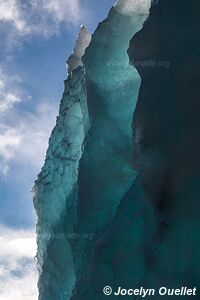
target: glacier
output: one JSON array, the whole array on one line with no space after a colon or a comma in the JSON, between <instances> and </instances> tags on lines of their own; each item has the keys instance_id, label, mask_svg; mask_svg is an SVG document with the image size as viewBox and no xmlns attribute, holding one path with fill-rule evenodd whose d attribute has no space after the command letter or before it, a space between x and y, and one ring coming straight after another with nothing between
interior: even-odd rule
<instances>
[{"instance_id":1,"label":"glacier","mask_svg":"<svg viewBox=\"0 0 200 300\"><path fill-rule=\"evenodd\" d=\"M103 287L109 286L116 291L120 286L126 289L143 287L157 289L164 285L169 287L198 286L199 276L199 247L198 221L199 173L198 157L200 149L198 139L200 126L198 97L199 93L199 52L199 5L196 1L176 0L172 2L163 0L119 0L111 9L106 19L100 23L92 35L82 26L73 51L67 61L68 78L65 82L64 92L56 124L51 135L44 165L34 185L34 203L37 216L37 240L38 246L37 259L39 274L39 300L104 300ZM115 299L116 295L112 294L109 299ZM193 105L187 104L191 98ZM160 299L158 294L155 299Z\"/></svg>"},{"instance_id":2,"label":"glacier","mask_svg":"<svg viewBox=\"0 0 200 300\"><path fill-rule=\"evenodd\" d=\"M39 299L70 299L74 287L78 285L84 274L90 268L92 251L95 242L109 224L114 216L121 199L131 186L136 174L131 165L132 141L132 133L131 124L140 84L140 78L136 70L130 66L127 51L131 37L141 28L146 15L139 15L134 12L128 16L121 7L115 6L111 10L106 20L100 23L92 37L83 25L77 40L75 49L67 61L69 77L65 82L65 88L56 125L50 137L45 163L34 186L34 203L37 215L37 225L38 247L37 259L39 268ZM79 238L67 238L71 235Z\"/></svg>"},{"instance_id":3,"label":"glacier","mask_svg":"<svg viewBox=\"0 0 200 300\"><path fill-rule=\"evenodd\" d=\"M67 237L72 233L77 221L77 197L78 185L77 181L79 162L84 146L84 141L90 126L87 104L87 97L85 77L85 71L82 65L81 57L89 43L91 37L84 26L80 32L74 52L71 56L71 61L69 64L69 74L68 78L65 82L65 87L63 97L61 101L59 115L49 141L49 147L47 151L45 163L39 175L34 187L34 203L37 214L37 233L38 249L37 258L39 269L40 278L38 286L39 287L40 299L68 299L70 296L75 283L75 268L73 260L73 254L70 241ZM77 52L77 47L82 50ZM79 62L79 66L77 68L77 62Z\"/></svg>"},{"instance_id":4,"label":"glacier","mask_svg":"<svg viewBox=\"0 0 200 300\"><path fill-rule=\"evenodd\" d=\"M89 142L86 145L80 161L78 182L79 184L78 207L79 215L79 223L77 227L77 232L81 235L85 233L94 235L95 239L101 234L112 219L121 200L127 190L131 187L136 175L131 165L132 147L132 131L131 126L134 108L136 104L140 83L140 78L136 70L129 65L129 59L127 53L130 39L135 31L136 33L141 27L145 17L136 15L128 16L118 12L114 7L110 12L106 20L100 23L92 37L91 42L82 60L83 60L86 71L87 93L87 100L91 125L88 135ZM80 253L75 248L76 257L79 261L77 271L80 277L82 270L85 270L89 267L93 241L80 239L77 247L82 249Z\"/></svg>"}]
</instances>

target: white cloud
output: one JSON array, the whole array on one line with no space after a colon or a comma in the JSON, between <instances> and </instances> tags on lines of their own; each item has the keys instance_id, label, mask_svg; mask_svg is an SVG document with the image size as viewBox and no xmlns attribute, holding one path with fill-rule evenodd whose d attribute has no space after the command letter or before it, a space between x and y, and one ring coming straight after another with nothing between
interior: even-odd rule
<instances>
[{"instance_id":1,"label":"white cloud","mask_svg":"<svg viewBox=\"0 0 200 300\"><path fill-rule=\"evenodd\" d=\"M45 157L45 153L47 148L49 135L55 123L56 115L57 108L49 104L39 105L36 110L36 114L30 113L25 113L23 117L15 116L18 126L14 127L11 125L6 125L0 126L0 166L1 164L0 174L4 177L6 176L9 170L9 166L13 161L32 169L32 171L37 173L42 166Z\"/></svg>"},{"instance_id":2,"label":"white cloud","mask_svg":"<svg viewBox=\"0 0 200 300\"><path fill-rule=\"evenodd\" d=\"M34 260L34 257L36 253L36 240L34 232L30 231L20 230L16 230L8 228L4 226L0 226L0 300L35 300L38 298L37 285L37 275L36 264Z\"/></svg>"},{"instance_id":3,"label":"white cloud","mask_svg":"<svg viewBox=\"0 0 200 300\"><path fill-rule=\"evenodd\" d=\"M9 29L6 27L7 34L10 42L13 40L16 41L16 35L21 36L25 36L30 34L37 35L50 36L58 32L61 24L65 24L67 26L80 25L81 21L83 18L84 12L80 5L80 0L37 0L28 0L25 2L21 0L0 0L0 22L2 22L10 25Z\"/></svg>"},{"instance_id":4,"label":"white cloud","mask_svg":"<svg viewBox=\"0 0 200 300\"><path fill-rule=\"evenodd\" d=\"M16 103L21 101L21 100L18 96L17 94L11 92L7 94L4 94L4 93L0 95L1 96L0 105L0 112L6 111L7 109L11 107Z\"/></svg>"},{"instance_id":5,"label":"white cloud","mask_svg":"<svg viewBox=\"0 0 200 300\"><path fill-rule=\"evenodd\" d=\"M9 160L13 158L15 150L19 145L21 141L21 137L19 133L18 133L16 129L7 127L5 126L1 126L0 129L0 156L4 157L5 160Z\"/></svg>"},{"instance_id":6,"label":"white cloud","mask_svg":"<svg viewBox=\"0 0 200 300\"><path fill-rule=\"evenodd\" d=\"M18 113L15 109L16 105L21 101L25 102L31 98L31 97L26 94L21 86L21 79L16 76L10 76L0 69L0 117L1 121L0 126L0 175L6 177L11 163L13 162L18 163L29 168L31 167L33 173L37 173L42 166L44 160L50 134L56 120L57 108L56 104L53 104L46 101L41 101L41 104L37 105L32 113L21 110ZM8 95L14 95L13 88L15 91L16 95L20 95L15 102L14 98Z\"/></svg>"},{"instance_id":7,"label":"white cloud","mask_svg":"<svg viewBox=\"0 0 200 300\"><path fill-rule=\"evenodd\" d=\"M0 0L0 21L13 23L12 24L16 27L16 29L20 31L25 30L25 22L22 17L21 14L20 8L17 0L10 0L4 1L6 0Z\"/></svg>"},{"instance_id":8,"label":"white cloud","mask_svg":"<svg viewBox=\"0 0 200 300\"><path fill-rule=\"evenodd\" d=\"M118 0L115 5L114 7L121 13L126 15L139 14L147 14L150 7L151 1L152 0Z\"/></svg>"},{"instance_id":9,"label":"white cloud","mask_svg":"<svg viewBox=\"0 0 200 300\"><path fill-rule=\"evenodd\" d=\"M0 159L1 167L0 174L2 174L5 178L9 170L9 162L13 157L14 159L15 153L16 151L19 146L21 141L21 137L19 133L16 129L2 125L0 125Z\"/></svg>"},{"instance_id":10,"label":"white cloud","mask_svg":"<svg viewBox=\"0 0 200 300\"><path fill-rule=\"evenodd\" d=\"M81 18L81 13L80 4L78 0L68 1L70 0L56 0L58 1L53 0L50 0L46 1L42 1L43 3L43 10L50 14L54 19L57 23L59 23L65 21L75 24L79 23Z\"/></svg>"},{"instance_id":11,"label":"white cloud","mask_svg":"<svg viewBox=\"0 0 200 300\"><path fill-rule=\"evenodd\" d=\"M31 166L35 170L39 170L42 166L45 157L45 153L47 149L49 136L55 124L56 120L57 109L56 105L53 105L49 103L44 103L46 104L41 104L37 106L35 113L26 113L24 118L19 120L19 127L15 135L21 136L21 141L17 148L15 152L15 160L26 165Z\"/></svg>"},{"instance_id":12,"label":"white cloud","mask_svg":"<svg viewBox=\"0 0 200 300\"><path fill-rule=\"evenodd\" d=\"M10 107L11 109L15 103L17 103L21 102L21 97L20 93L16 91L15 87L13 84L14 82L22 80L19 77L7 76L0 67L0 113L7 111ZM8 92L8 88L9 86L9 90Z\"/></svg>"},{"instance_id":13,"label":"white cloud","mask_svg":"<svg viewBox=\"0 0 200 300\"><path fill-rule=\"evenodd\" d=\"M0 173L5 177L7 174L9 169L8 162L15 156L15 152L21 141L21 136L17 129L13 127L13 128L5 124L5 117L6 113L12 109L16 103L21 102L21 93L16 87L16 82L19 82L21 79L18 77L12 76L8 76L0 67L0 117L1 121L0 126Z\"/></svg>"}]
</instances>

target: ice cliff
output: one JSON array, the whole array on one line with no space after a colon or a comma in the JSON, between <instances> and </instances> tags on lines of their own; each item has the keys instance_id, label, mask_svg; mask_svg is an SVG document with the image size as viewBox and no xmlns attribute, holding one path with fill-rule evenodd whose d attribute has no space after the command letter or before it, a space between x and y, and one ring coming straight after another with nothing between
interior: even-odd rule
<instances>
[{"instance_id":1,"label":"ice cliff","mask_svg":"<svg viewBox=\"0 0 200 300\"><path fill-rule=\"evenodd\" d=\"M70 299L72 291L89 271L91 263L91 257L95 242L103 233L112 220L122 197L130 187L136 175L131 166L132 140L131 121L139 90L140 78L135 69L130 66L127 51L130 39L142 26L146 15L139 15L133 10L129 15L120 4L121 0L116 6L112 8L107 19L100 24L93 35L90 44L90 36L85 27L81 28L74 51L67 61L69 76L65 83L65 88L56 125L50 138L45 164L36 182L34 190L34 202L37 214L38 252L37 256L40 276L39 285L40 299ZM82 57L88 44L86 54Z\"/></svg>"},{"instance_id":2,"label":"ice cliff","mask_svg":"<svg viewBox=\"0 0 200 300\"><path fill-rule=\"evenodd\" d=\"M34 204L36 209L38 221L37 224L38 249L37 257L40 277L39 284L40 299L69 299L75 283L75 269L72 248L69 237L74 231L77 221L77 204L78 182L77 183L79 162L84 148L84 141L90 126L87 104L87 97L85 77L85 71L82 65L79 53L83 54L90 41L90 34L82 26L74 52L71 57L70 62L70 73L65 83L65 87L63 97L61 101L59 115L49 141L49 147L47 151L45 163L39 175L34 188ZM72 57L76 57L72 64ZM78 61L80 65L77 67Z\"/></svg>"},{"instance_id":3,"label":"ice cliff","mask_svg":"<svg viewBox=\"0 0 200 300\"><path fill-rule=\"evenodd\" d=\"M198 201L200 184L198 175L200 146L199 139L199 59L199 15L200 7L198 1L134 0L121 0L116 3L105 20L99 24L92 37L82 25L73 53L68 60L68 75L57 121L50 138L45 163L34 186L34 203L38 219L37 223L38 251L37 256L39 271L39 300L104 300L103 287L109 285L116 291L120 285L126 288L172 286L188 286L193 287L198 284L200 274L195 264L199 265L198 247L200 243L198 231L199 208ZM193 255L195 259L188 259L188 255ZM110 299L117 298L111 294Z\"/></svg>"}]
</instances>

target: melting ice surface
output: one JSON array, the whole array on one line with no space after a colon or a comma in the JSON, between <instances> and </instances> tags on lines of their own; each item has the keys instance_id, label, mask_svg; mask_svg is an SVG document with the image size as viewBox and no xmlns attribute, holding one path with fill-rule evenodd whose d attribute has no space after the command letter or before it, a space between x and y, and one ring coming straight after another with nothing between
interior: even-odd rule
<instances>
[{"instance_id":1,"label":"melting ice surface","mask_svg":"<svg viewBox=\"0 0 200 300\"><path fill-rule=\"evenodd\" d=\"M39 300L97 299L95 288L89 293L89 287L91 283L91 276L95 273L101 278L99 267L100 261L94 256L97 268L93 274L91 267L93 249L98 247L98 242L106 232L112 231L113 217L115 221L117 209L126 192L130 189L136 177L131 164L132 142L132 133L131 124L140 84L140 78L136 70L129 63L127 52L130 39L141 28L146 16L137 5L129 5L138 1L120 1L111 10L107 19L100 24L91 38L85 27L82 27L73 53L68 60L69 77L65 82L65 88L56 125L51 135L44 165L35 184L34 204L36 209L38 220L37 224L38 250L37 256L39 269ZM110 275L103 277L109 279L113 272L109 259L110 254L106 252L104 256L109 263L101 271L107 270ZM85 291L83 288L82 281L84 281Z\"/></svg>"}]
</instances>

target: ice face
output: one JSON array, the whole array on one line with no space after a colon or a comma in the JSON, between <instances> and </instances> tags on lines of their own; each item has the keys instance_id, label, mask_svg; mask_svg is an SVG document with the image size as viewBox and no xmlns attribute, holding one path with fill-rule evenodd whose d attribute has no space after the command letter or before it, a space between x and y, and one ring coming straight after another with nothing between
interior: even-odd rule
<instances>
[{"instance_id":1,"label":"ice face","mask_svg":"<svg viewBox=\"0 0 200 300\"><path fill-rule=\"evenodd\" d=\"M130 15L147 14L151 4L151 0L118 0L114 6L115 9L122 14L126 15Z\"/></svg>"},{"instance_id":2,"label":"ice face","mask_svg":"<svg viewBox=\"0 0 200 300\"><path fill-rule=\"evenodd\" d=\"M131 125L140 85L140 78L138 72L129 63L127 52L130 39L142 26L145 16L133 14L131 18L119 13L116 9L112 8L107 19L99 25L90 42L90 35L84 27L82 27L73 53L68 60L69 70L69 76L65 84L65 88L56 125L50 137L46 160L35 186L35 197L34 201L38 218L37 228L38 232L38 263L40 267L40 275L39 284L40 300L70 299L74 286L78 292L74 299L78 299L83 287L78 285L86 274L92 275L90 270L92 254L96 238L101 235L111 222L124 195L131 187L136 176L131 164L132 148L132 132ZM90 300L95 298L89 296L84 298ZM85 51L85 57L81 58Z\"/></svg>"},{"instance_id":3,"label":"ice face","mask_svg":"<svg viewBox=\"0 0 200 300\"><path fill-rule=\"evenodd\" d=\"M87 31L86 27L82 25L81 28L80 32L77 39L75 47L72 54L70 56L67 61L67 66L69 74L79 66L81 66L83 65L82 61L82 57L84 54L86 49L89 45L91 40L91 34Z\"/></svg>"},{"instance_id":4,"label":"ice face","mask_svg":"<svg viewBox=\"0 0 200 300\"><path fill-rule=\"evenodd\" d=\"M200 243L199 230L199 200L200 194L199 163L200 144L199 140L200 117L199 95L200 45L200 3L195 0L152 1L149 17L143 25L150 1L120 0L110 12L106 20L99 24L86 51L90 39L86 29L82 28L73 54L68 61L70 75L65 82L65 88L56 125L51 135L45 163L36 183L34 204L37 212L38 251L37 256L40 274L39 284L40 300L105 300L102 290L104 286L109 285L116 290L119 286L128 287L148 286L155 288L162 286L164 281L166 285L198 286L200 280L199 267L200 263L199 248ZM160 296L155 296L155 300L160 300Z\"/></svg>"},{"instance_id":5,"label":"ice face","mask_svg":"<svg viewBox=\"0 0 200 300\"><path fill-rule=\"evenodd\" d=\"M71 294L76 280L72 246L73 238L70 238L74 232L77 221L77 184L79 160L80 160L84 146L84 139L90 126L88 116L84 69L80 67L73 71L73 76L68 78L65 82L65 90L61 101L59 115L57 119L56 125L52 132L49 142L45 163L39 176L34 188L34 203L37 215L37 228L38 248L37 259L40 272L39 285L40 300L70 299Z\"/></svg>"},{"instance_id":6,"label":"ice face","mask_svg":"<svg viewBox=\"0 0 200 300\"><path fill-rule=\"evenodd\" d=\"M77 283L74 295L72 299L101 299L102 293L98 286L103 284L101 272L104 274L104 280L108 279L114 275L115 269L112 265L110 254L106 249L113 249L113 255L116 242L112 248L111 242L101 249L102 244L94 241L103 239L103 233L108 232L113 219L118 210L118 207L124 195L130 188L136 176L131 164L132 148L132 132L131 125L138 94L140 83L140 78L136 70L129 65L129 59L127 52L130 40L134 33L140 30L145 19L144 15L136 15L134 14L129 17L120 13L113 8L110 12L108 18L100 24L92 37L92 40L83 58L84 65L86 70L87 88L87 96L90 118L92 121L91 127L88 133L88 142L85 147L79 166L79 187L78 204L79 210L78 231L81 236L86 233L90 233L94 236L93 240L86 239L75 242L75 263L77 271ZM94 249L97 250L96 256L91 259ZM87 282L85 274L86 272L90 278ZM95 263L92 266L93 270L90 269L91 263ZM142 203L142 209L145 209ZM126 215L124 219L126 224ZM138 217L138 226L140 226ZM127 226L122 228L126 230ZM110 265L106 262L110 261ZM109 276L107 277L107 269Z\"/></svg>"}]
</instances>

